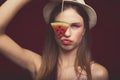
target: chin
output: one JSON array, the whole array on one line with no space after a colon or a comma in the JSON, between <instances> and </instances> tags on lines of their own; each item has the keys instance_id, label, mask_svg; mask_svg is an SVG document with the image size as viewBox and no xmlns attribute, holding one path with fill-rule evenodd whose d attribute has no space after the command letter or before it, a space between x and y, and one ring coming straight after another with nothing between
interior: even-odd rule
<instances>
[{"instance_id":1,"label":"chin","mask_svg":"<svg viewBox=\"0 0 120 80\"><path fill-rule=\"evenodd\" d=\"M66 51L66 52L73 51L75 48L72 46L61 46L61 50Z\"/></svg>"}]
</instances>

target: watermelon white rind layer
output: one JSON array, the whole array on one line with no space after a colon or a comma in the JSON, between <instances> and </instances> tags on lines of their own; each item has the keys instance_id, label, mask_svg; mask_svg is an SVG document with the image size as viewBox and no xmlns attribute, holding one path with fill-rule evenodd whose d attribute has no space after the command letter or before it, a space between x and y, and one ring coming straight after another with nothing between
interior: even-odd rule
<instances>
[{"instance_id":1,"label":"watermelon white rind layer","mask_svg":"<svg viewBox=\"0 0 120 80\"><path fill-rule=\"evenodd\" d=\"M53 27L59 25L66 27L69 27L69 24L64 22L55 22L51 23L51 27L52 25Z\"/></svg>"}]
</instances>

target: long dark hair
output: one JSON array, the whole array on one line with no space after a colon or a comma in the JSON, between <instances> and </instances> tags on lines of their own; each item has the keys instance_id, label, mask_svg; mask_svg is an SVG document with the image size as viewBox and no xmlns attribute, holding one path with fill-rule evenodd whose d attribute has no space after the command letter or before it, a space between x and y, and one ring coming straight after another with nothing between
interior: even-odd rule
<instances>
[{"instance_id":1,"label":"long dark hair","mask_svg":"<svg viewBox=\"0 0 120 80\"><path fill-rule=\"evenodd\" d=\"M90 66L91 58L89 47L89 40L88 42L89 34L89 18L83 7L77 4L69 3L70 2L66 2L65 1L63 10L65 10L69 8L73 8L74 9L82 16L84 21L85 33L83 37L81 42L80 42L78 51L77 52L77 56L75 62L74 68L76 72L76 74L80 74L78 70L78 66L80 66L82 70L86 71L87 75L87 79L90 80L92 80L91 74L91 70ZM37 80L57 80L57 75L58 71L57 73L58 57L59 53L58 49L58 45L55 39L54 34L54 33L51 27L47 27L49 28L48 31L45 47L44 52L42 58L42 62L41 67L39 73L37 77ZM60 4L56 7L55 7L51 14L50 18L50 22L49 23L54 21L55 17L61 12L61 4Z\"/></svg>"}]
</instances>

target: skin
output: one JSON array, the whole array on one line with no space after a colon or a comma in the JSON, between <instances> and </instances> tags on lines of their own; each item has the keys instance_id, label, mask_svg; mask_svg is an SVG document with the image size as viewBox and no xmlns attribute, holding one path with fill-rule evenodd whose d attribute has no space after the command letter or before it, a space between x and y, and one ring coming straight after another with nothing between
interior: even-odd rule
<instances>
[{"instance_id":1,"label":"skin","mask_svg":"<svg viewBox=\"0 0 120 80\"><path fill-rule=\"evenodd\" d=\"M20 66L28 70L32 73L32 74L34 78L35 73L38 72L39 68L40 68L41 60L41 56L34 52L30 50L23 48L20 46L13 40L7 35L5 34L5 30L8 24L22 7L30 2L32 0L7 0L5 3L0 6L0 53L1 53L12 61L19 65Z\"/></svg>"},{"instance_id":2,"label":"skin","mask_svg":"<svg viewBox=\"0 0 120 80\"><path fill-rule=\"evenodd\" d=\"M78 48L78 44L82 41L81 40L84 33L84 23L82 17L77 13L76 12L76 11L71 8L69 9L68 9L63 12L62 12L59 14L58 15L55 19L55 21L61 21L69 23L79 23L79 26L69 26L69 27L65 33L63 37L60 38L60 39L56 37L56 40L60 47L60 51L59 64L59 72L58 76L59 78L57 79L62 80L71 80L75 79L76 75L74 69L74 63L76 55L76 52ZM65 41L67 40L66 39L71 41L69 42L70 41Z\"/></svg>"},{"instance_id":3,"label":"skin","mask_svg":"<svg viewBox=\"0 0 120 80\"><path fill-rule=\"evenodd\" d=\"M35 73L39 73L38 72L40 68L41 62L41 56L34 52L30 50L26 49L25 49L20 46L7 35L5 34L5 30L7 25L12 19L19 10L25 5L31 1L29 0L8 0L1 6L0 7L0 43L0 52L12 61L19 65L20 66L24 68L25 68L30 71L33 77L35 77ZM76 76L73 65L74 65L75 58L76 56L77 46L80 42L84 33L84 25L82 17L74 10L70 8L59 14L55 19L57 21L63 21L69 23L80 23L80 27L77 27L77 29L73 27L69 27L64 36L59 39L57 37L56 40L59 45L60 53L59 57L58 74L58 80L70 80L75 78ZM108 76L108 72L107 71L102 65L95 63L94 63L91 68L92 72L93 80L107 80ZM65 40L63 39L67 39L71 40L71 42L67 41L62 42L61 40ZM62 17L63 16L65 17Z\"/></svg>"},{"instance_id":4,"label":"skin","mask_svg":"<svg viewBox=\"0 0 120 80\"><path fill-rule=\"evenodd\" d=\"M82 17L77 14L76 11L75 12L72 8L68 10L66 10L58 15L55 20L56 21L61 21L66 22L70 24L73 23L71 24L75 23L73 24L79 24L76 26L77 25L73 26L69 26L69 27L62 38L61 39L57 38L56 39L56 40L62 49L70 51L71 50L75 48L77 48L78 45L81 41L81 39L84 33L84 23ZM71 41L70 43L68 43L70 42L63 39L67 39Z\"/></svg>"},{"instance_id":5,"label":"skin","mask_svg":"<svg viewBox=\"0 0 120 80\"><path fill-rule=\"evenodd\" d=\"M60 39L56 37L56 41L57 41L60 47L60 51L59 64L59 71L58 76L59 78L57 79L62 80L74 80L76 76L74 69L74 63L76 55L76 52L78 48L77 48L80 42L81 42L82 36L83 36L85 31L84 26L83 18L74 10L74 9L70 8L68 9L63 12L62 12L59 14L58 15L55 19L55 21L61 21L69 23L79 23L80 25L79 27L77 26L78 27L74 26L70 26L67 30L64 36L60 38ZM107 80L108 76L108 72L107 71L102 65L95 63L94 63L91 68L92 68L92 72L93 80ZM65 39L69 39L71 42L70 43L66 41L64 42L60 41ZM85 74L84 70L82 73Z\"/></svg>"}]
</instances>

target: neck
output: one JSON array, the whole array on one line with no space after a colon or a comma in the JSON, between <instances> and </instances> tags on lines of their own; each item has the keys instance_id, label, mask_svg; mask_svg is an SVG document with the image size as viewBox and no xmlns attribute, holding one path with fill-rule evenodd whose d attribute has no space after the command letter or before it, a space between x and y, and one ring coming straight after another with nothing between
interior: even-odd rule
<instances>
[{"instance_id":1,"label":"neck","mask_svg":"<svg viewBox=\"0 0 120 80\"><path fill-rule=\"evenodd\" d=\"M59 60L57 61L59 61L59 65L62 67L65 67L74 66L75 61L77 52L77 49L74 50L70 51L68 51L60 50Z\"/></svg>"}]
</instances>

